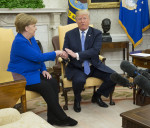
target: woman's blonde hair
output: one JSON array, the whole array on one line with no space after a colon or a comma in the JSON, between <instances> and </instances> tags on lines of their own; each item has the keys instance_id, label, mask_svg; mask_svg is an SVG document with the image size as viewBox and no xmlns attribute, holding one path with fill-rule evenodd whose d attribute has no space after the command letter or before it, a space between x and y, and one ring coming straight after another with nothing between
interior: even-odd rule
<instances>
[{"instance_id":1,"label":"woman's blonde hair","mask_svg":"<svg viewBox=\"0 0 150 128\"><path fill-rule=\"evenodd\" d=\"M21 33L25 31L25 27L29 25L36 24L37 23L37 19L34 17L30 15L23 13L21 13L17 15L15 20L16 32Z\"/></svg>"}]
</instances>

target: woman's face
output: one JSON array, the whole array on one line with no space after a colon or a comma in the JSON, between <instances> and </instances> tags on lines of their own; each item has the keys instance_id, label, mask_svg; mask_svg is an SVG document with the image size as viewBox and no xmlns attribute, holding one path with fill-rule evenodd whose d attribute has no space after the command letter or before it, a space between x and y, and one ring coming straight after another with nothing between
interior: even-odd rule
<instances>
[{"instance_id":1,"label":"woman's face","mask_svg":"<svg viewBox=\"0 0 150 128\"><path fill-rule=\"evenodd\" d=\"M37 29L36 24L32 24L32 25L25 26L27 27L25 28L27 33L32 37L35 36L35 32Z\"/></svg>"}]
</instances>

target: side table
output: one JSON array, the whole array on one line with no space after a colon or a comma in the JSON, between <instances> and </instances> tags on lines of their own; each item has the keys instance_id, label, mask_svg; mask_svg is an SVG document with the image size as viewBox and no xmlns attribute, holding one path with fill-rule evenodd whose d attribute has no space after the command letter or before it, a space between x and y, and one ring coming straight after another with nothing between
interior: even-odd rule
<instances>
[{"instance_id":1,"label":"side table","mask_svg":"<svg viewBox=\"0 0 150 128\"><path fill-rule=\"evenodd\" d=\"M25 90L26 82L25 78L21 75L19 74L6 71L0 71L0 108L3 108L14 107L20 97L21 99L21 100L23 112L26 112L26 94Z\"/></svg>"},{"instance_id":2,"label":"side table","mask_svg":"<svg viewBox=\"0 0 150 128\"><path fill-rule=\"evenodd\" d=\"M129 62L129 41L121 41L119 42L103 42L102 45L102 51L104 49L108 49L121 48L123 49L123 60L125 60L125 57ZM126 51L126 56L125 54Z\"/></svg>"},{"instance_id":3,"label":"side table","mask_svg":"<svg viewBox=\"0 0 150 128\"><path fill-rule=\"evenodd\" d=\"M147 106L143 106L139 108L138 108L125 112L121 113L120 115L122 118L122 127L125 128L150 128L150 105L145 105Z\"/></svg>"}]
</instances>

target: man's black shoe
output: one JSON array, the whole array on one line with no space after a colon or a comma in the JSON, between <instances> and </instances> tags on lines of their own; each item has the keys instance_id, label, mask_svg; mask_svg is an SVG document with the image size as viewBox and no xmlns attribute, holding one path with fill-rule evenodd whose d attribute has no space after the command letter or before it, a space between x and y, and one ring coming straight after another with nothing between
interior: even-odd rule
<instances>
[{"instance_id":1,"label":"man's black shoe","mask_svg":"<svg viewBox=\"0 0 150 128\"><path fill-rule=\"evenodd\" d=\"M92 98L92 103L96 103L95 102L101 107L103 107L107 108L108 106L105 102L104 103L100 97L96 96L93 95Z\"/></svg>"},{"instance_id":2,"label":"man's black shoe","mask_svg":"<svg viewBox=\"0 0 150 128\"><path fill-rule=\"evenodd\" d=\"M81 111L80 102L77 102L75 99L74 103L74 107L73 107L75 112L80 112Z\"/></svg>"}]
</instances>

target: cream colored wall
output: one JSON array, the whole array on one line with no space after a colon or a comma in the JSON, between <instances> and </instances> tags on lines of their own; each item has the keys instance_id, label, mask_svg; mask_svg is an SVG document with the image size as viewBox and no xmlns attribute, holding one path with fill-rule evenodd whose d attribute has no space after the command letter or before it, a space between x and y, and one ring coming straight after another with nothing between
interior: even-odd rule
<instances>
[{"instance_id":1,"label":"cream colored wall","mask_svg":"<svg viewBox=\"0 0 150 128\"><path fill-rule=\"evenodd\" d=\"M62 8L68 10L68 0L43 0L44 4L45 4L45 8ZM67 13L63 13L62 15L61 13L61 25L66 25L67 23Z\"/></svg>"},{"instance_id":2,"label":"cream colored wall","mask_svg":"<svg viewBox=\"0 0 150 128\"><path fill-rule=\"evenodd\" d=\"M117 8L113 8L115 9L89 9L90 13L90 15L91 23L94 24L95 27L101 30L102 30L101 25L101 23L104 18L109 18L111 21L111 28L109 32L113 34L119 34L124 33L118 22L119 13L119 9Z\"/></svg>"},{"instance_id":3,"label":"cream colored wall","mask_svg":"<svg viewBox=\"0 0 150 128\"><path fill-rule=\"evenodd\" d=\"M67 8L68 6L68 0L43 0L44 3L46 8Z\"/></svg>"}]
</instances>

